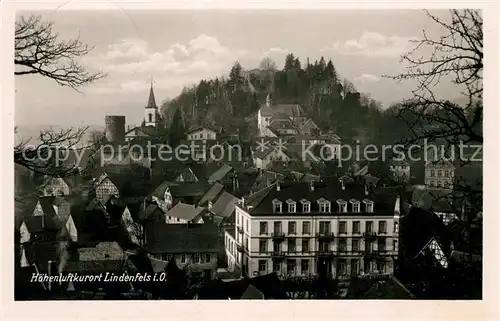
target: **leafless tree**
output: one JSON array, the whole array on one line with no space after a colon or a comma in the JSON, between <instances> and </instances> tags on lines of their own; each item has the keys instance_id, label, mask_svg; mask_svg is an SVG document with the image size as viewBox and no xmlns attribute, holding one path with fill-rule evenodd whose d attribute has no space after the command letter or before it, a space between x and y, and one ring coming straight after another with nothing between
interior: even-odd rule
<instances>
[{"instance_id":1,"label":"leafless tree","mask_svg":"<svg viewBox=\"0 0 500 321\"><path fill-rule=\"evenodd\" d=\"M277 66L275 61L267 56L260 61L259 68L260 70L268 72L273 72L277 70Z\"/></svg>"},{"instance_id":2,"label":"leafless tree","mask_svg":"<svg viewBox=\"0 0 500 321\"><path fill-rule=\"evenodd\" d=\"M68 40L60 40L59 35L52 30L52 22L43 21L41 15L32 15L27 18L21 17L15 26L15 46L14 63L16 67L15 75L39 75L53 80L63 87L69 87L75 90L106 76L100 72L91 72L83 65L76 61L80 58L86 56L93 48L82 42L79 38ZM14 147L14 162L27 168L37 173L54 176L70 175L74 173L74 168L59 168L49 156L57 146L64 144L66 148L74 146L79 142L87 128L72 129L57 131L48 130L40 133L39 142L34 146L29 146L30 141L24 141Z\"/></svg>"},{"instance_id":3,"label":"leafless tree","mask_svg":"<svg viewBox=\"0 0 500 321\"><path fill-rule=\"evenodd\" d=\"M411 141L420 141L425 138L431 141L443 140L452 145L459 145L461 141L465 143L483 143L482 128L482 117L483 111L482 100L483 86L482 81L483 59L483 44L482 17L478 11L470 10L450 10L451 21L439 18L426 11L427 16L443 30L444 34L436 39L430 38L424 30L422 39L412 41L415 45L414 49L401 57L401 61L407 63L408 67L406 72L398 75L389 77L400 81L407 80L416 80L418 84L411 98L404 102L399 114L407 123L412 134ZM457 92L461 92L465 104L455 103L437 96L435 90L441 81L450 81L457 86ZM430 54L425 57L425 52L430 50Z\"/></svg>"},{"instance_id":4,"label":"leafless tree","mask_svg":"<svg viewBox=\"0 0 500 321\"><path fill-rule=\"evenodd\" d=\"M20 75L37 74L52 79L62 86L66 86L75 89L83 85L88 84L104 77L105 74L98 72L89 72L86 67L76 61L78 58L86 56L93 48L82 42L79 37L65 41L61 41L58 34L53 32L52 27L54 23L43 21L41 15L32 15L27 18L21 17L15 26L15 47L14 62L16 67L15 75Z\"/></svg>"},{"instance_id":5,"label":"leafless tree","mask_svg":"<svg viewBox=\"0 0 500 321\"><path fill-rule=\"evenodd\" d=\"M401 61L408 65L406 72L395 76L385 76L399 81L412 80L417 82L417 86L414 90L411 98L403 102L399 110L399 117L405 121L412 136L402 142L408 144L420 143L424 140L441 143L448 147L457 149L461 144L482 145L483 141L482 125L483 111L483 28L483 21L480 11L469 10L450 10L450 19L437 17L426 10L427 17L442 30L443 34L438 37L431 37L424 31L421 39L411 41L415 46L413 50L401 56ZM480 211L482 207L482 182L471 182L459 178L455 183L453 195L462 195L471 210ZM436 89L445 80L455 85L461 96L459 100L453 102L438 96ZM461 165L472 165L470 159L460 158Z\"/></svg>"}]
</instances>

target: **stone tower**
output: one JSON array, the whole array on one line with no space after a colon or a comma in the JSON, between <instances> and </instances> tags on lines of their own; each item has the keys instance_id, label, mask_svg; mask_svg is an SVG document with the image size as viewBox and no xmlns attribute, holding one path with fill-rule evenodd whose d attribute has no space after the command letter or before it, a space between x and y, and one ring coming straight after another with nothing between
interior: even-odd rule
<instances>
[{"instance_id":1,"label":"stone tower","mask_svg":"<svg viewBox=\"0 0 500 321\"><path fill-rule=\"evenodd\" d=\"M117 115L106 115L105 118L105 127L106 125L105 135L108 142L113 143L120 143L125 142L125 123L126 119L125 116Z\"/></svg>"}]
</instances>

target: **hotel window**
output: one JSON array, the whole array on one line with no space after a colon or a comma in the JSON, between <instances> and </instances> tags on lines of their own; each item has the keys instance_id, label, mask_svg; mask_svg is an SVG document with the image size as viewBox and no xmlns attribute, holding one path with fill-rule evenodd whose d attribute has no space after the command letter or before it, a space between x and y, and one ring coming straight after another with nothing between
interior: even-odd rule
<instances>
[{"instance_id":1,"label":"hotel window","mask_svg":"<svg viewBox=\"0 0 500 321\"><path fill-rule=\"evenodd\" d=\"M393 251L398 251L398 249L397 244L398 246L397 240L393 240Z\"/></svg>"},{"instance_id":2,"label":"hotel window","mask_svg":"<svg viewBox=\"0 0 500 321\"><path fill-rule=\"evenodd\" d=\"M365 231L369 233L373 232L373 221L366 221L365 224Z\"/></svg>"},{"instance_id":3,"label":"hotel window","mask_svg":"<svg viewBox=\"0 0 500 321\"><path fill-rule=\"evenodd\" d=\"M297 252L296 251L296 239L294 238L289 238L288 241L288 252L293 253Z\"/></svg>"},{"instance_id":4,"label":"hotel window","mask_svg":"<svg viewBox=\"0 0 500 321\"><path fill-rule=\"evenodd\" d=\"M210 263L211 261L211 255L209 254L205 254L205 263Z\"/></svg>"},{"instance_id":5,"label":"hotel window","mask_svg":"<svg viewBox=\"0 0 500 321\"><path fill-rule=\"evenodd\" d=\"M378 251L382 251L382 252L386 251L386 239L384 238L378 240Z\"/></svg>"},{"instance_id":6,"label":"hotel window","mask_svg":"<svg viewBox=\"0 0 500 321\"><path fill-rule=\"evenodd\" d=\"M273 271L277 273L279 273L281 269L280 268L280 263L278 262L273 262Z\"/></svg>"},{"instance_id":7,"label":"hotel window","mask_svg":"<svg viewBox=\"0 0 500 321\"><path fill-rule=\"evenodd\" d=\"M281 253L281 243L278 243L274 242L273 245L273 252L277 253Z\"/></svg>"},{"instance_id":8,"label":"hotel window","mask_svg":"<svg viewBox=\"0 0 500 321\"><path fill-rule=\"evenodd\" d=\"M330 244L329 242L321 241L319 243L319 251L322 252L329 252L330 250Z\"/></svg>"},{"instance_id":9,"label":"hotel window","mask_svg":"<svg viewBox=\"0 0 500 321\"><path fill-rule=\"evenodd\" d=\"M440 170L438 170L438 177L442 177L442 171Z\"/></svg>"},{"instance_id":10,"label":"hotel window","mask_svg":"<svg viewBox=\"0 0 500 321\"><path fill-rule=\"evenodd\" d=\"M442 187L442 182L441 181L437 181L437 185L436 183L437 187Z\"/></svg>"},{"instance_id":11,"label":"hotel window","mask_svg":"<svg viewBox=\"0 0 500 321\"><path fill-rule=\"evenodd\" d=\"M345 221L340 221L339 224L339 234L347 234L347 222Z\"/></svg>"},{"instance_id":12,"label":"hotel window","mask_svg":"<svg viewBox=\"0 0 500 321\"><path fill-rule=\"evenodd\" d=\"M319 222L319 231L321 234L325 234L330 233L331 229L330 228L330 222L322 221L324 222Z\"/></svg>"},{"instance_id":13,"label":"hotel window","mask_svg":"<svg viewBox=\"0 0 500 321\"><path fill-rule=\"evenodd\" d=\"M302 200L301 201L303 208L303 212L305 213L309 213L310 211L310 202L304 199Z\"/></svg>"},{"instance_id":14,"label":"hotel window","mask_svg":"<svg viewBox=\"0 0 500 321\"><path fill-rule=\"evenodd\" d=\"M181 263L186 263L186 255L185 254L181 254Z\"/></svg>"},{"instance_id":15,"label":"hotel window","mask_svg":"<svg viewBox=\"0 0 500 321\"><path fill-rule=\"evenodd\" d=\"M274 222L274 232L275 234L279 234L282 233L282 227L281 222Z\"/></svg>"},{"instance_id":16,"label":"hotel window","mask_svg":"<svg viewBox=\"0 0 500 321\"><path fill-rule=\"evenodd\" d=\"M435 174L434 170L431 170L430 173L430 177L434 177L435 175Z\"/></svg>"},{"instance_id":17,"label":"hotel window","mask_svg":"<svg viewBox=\"0 0 500 321\"><path fill-rule=\"evenodd\" d=\"M194 253L194 263L200 263L200 254L196 253L195 255Z\"/></svg>"},{"instance_id":18,"label":"hotel window","mask_svg":"<svg viewBox=\"0 0 500 321\"><path fill-rule=\"evenodd\" d=\"M449 171L447 170L444 171L445 177L449 177L450 175L449 176Z\"/></svg>"},{"instance_id":19,"label":"hotel window","mask_svg":"<svg viewBox=\"0 0 500 321\"><path fill-rule=\"evenodd\" d=\"M338 265L337 267L338 269L338 274L341 275L346 275L347 273L347 269L346 262L343 260L341 260Z\"/></svg>"},{"instance_id":20,"label":"hotel window","mask_svg":"<svg viewBox=\"0 0 500 321\"><path fill-rule=\"evenodd\" d=\"M352 251L355 252L359 252L360 250L360 240L358 239L352 239Z\"/></svg>"},{"instance_id":21,"label":"hotel window","mask_svg":"<svg viewBox=\"0 0 500 321\"><path fill-rule=\"evenodd\" d=\"M347 242L346 238L340 238L338 241L339 251L342 252L346 252L347 250Z\"/></svg>"},{"instance_id":22,"label":"hotel window","mask_svg":"<svg viewBox=\"0 0 500 321\"><path fill-rule=\"evenodd\" d=\"M296 211L296 202L292 200L288 200L287 202L288 206L288 212L291 213L295 213Z\"/></svg>"},{"instance_id":23,"label":"hotel window","mask_svg":"<svg viewBox=\"0 0 500 321\"><path fill-rule=\"evenodd\" d=\"M371 213L373 212L373 201L371 201L367 199L365 200L364 201L366 208L366 212Z\"/></svg>"},{"instance_id":24,"label":"hotel window","mask_svg":"<svg viewBox=\"0 0 500 321\"><path fill-rule=\"evenodd\" d=\"M309 253L310 251L310 243L309 239L302 239L302 252L305 253Z\"/></svg>"},{"instance_id":25,"label":"hotel window","mask_svg":"<svg viewBox=\"0 0 500 321\"><path fill-rule=\"evenodd\" d=\"M267 222L260 222L260 234L267 234L268 232L267 233L268 227Z\"/></svg>"},{"instance_id":26,"label":"hotel window","mask_svg":"<svg viewBox=\"0 0 500 321\"><path fill-rule=\"evenodd\" d=\"M259 253L262 254L267 252L267 240L263 239L262 239L260 240L259 241Z\"/></svg>"},{"instance_id":27,"label":"hotel window","mask_svg":"<svg viewBox=\"0 0 500 321\"><path fill-rule=\"evenodd\" d=\"M374 242L372 241L366 241L365 244L365 251L370 252L373 250L373 246Z\"/></svg>"},{"instance_id":28,"label":"hotel window","mask_svg":"<svg viewBox=\"0 0 500 321\"><path fill-rule=\"evenodd\" d=\"M265 260L259 260L258 267L259 265L259 272L267 272L267 261Z\"/></svg>"},{"instance_id":29,"label":"hotel window","mask_svg":"<svg viewBox=\"0 0 500 321\"><path fill-rule=\"evenodd\" d=\"M342 200L338 200L337 202L339 206L339 212L343 213L347 212L347 202L346 202Z\"/></svg>"},{"instance_id":30,"label":"hotel window","mask_svg":"<svg viewBox=\"0 0 500 321\"><path fill-rule=\"evenodd\" d=\"M246 231L249 232L249 227L250 225L249 220L246 220Z\"/></svg>"},{"instance_id":31,"label":"hotel window","mask_svg":"<svg viewBox=\"0 0 500 321\"><path fill-rule=\"evenodd\" d=\"M302 233L305 234L310 234L310 222L306 222L308 221L302 223Z\"/></svg>"},{"instance_id":32,"label":"hotel window","mask_svg":"<svg viewBox=\"0 0 500 321\"><path fill-rule=\"evenodd\" d=\"M360 205L359 201L355 200L356 199L351 199L350 202L352 205L352 210L355 214L356 213L360 212Z\"/></svg>"},{"instance_id":33,"label":"hotel window","mask_svg":"<svg viewBox=\"0 0 500 321\"><path fill-rule=\"evenodd\" d=\"M288 260L287 261L287 272L290 276L291 275L295 274L296 264L296 260L294 259L290 259Z\"/></svg>"},{"instance_id":34,"label":"hotel window","mask_svg":"<svg viewBox=\"0 0 500 321\"><path fill-rule=\"evenodd\" d=\"M360 262L358 259L352 259L351 262L351 275L357 275L359 274Z\"/></svg>"},{"instance_id":35,"label":"hotel window","mask_svg":"<svg viewBox=\"0 0 500 321\"><path fill-rule=\"evenodd\" d=\"M331 203L323 202L319 204L321 214L322 213L330 213L330 204Z\"/></svg>"},{"instance_id":36,"label":"hotel window","mask_svg":"<svg viewBox=\"0 0 500 321\"><path fill-rule=\"evenodd\" d=\"M378 224L378 233L383 234L387 233L387 222L385 221L379 221Z\"/></svg>"},{"instance_id":37,"label":"hotel window","mask_svg":"<svg viewBox=\"0 0 500 321\"><path fill-rule=\"evenodd\" d=\"M296 234L296 223L297 222L292 221L288 222L288 234Z\"/></svg>"},{"instance_id":38,"label":"hotel window","mask_svg":"<svg viewBox=\"0 0 500 321\"><path fill-rule=\"evenodd\" d=\"M281 213L282 211L282 205L281 201L280 201L276 199L274 200L273 201L273 209L274 213Z\"/></svg>"},{"instance_id":39,"label":"hotel window","mask_svg":"<svg viewBox=\"0 0 500 321\"><path fill-rule=\"evenodd\" d=\"M377 271L380 273L385 273L386 267L386 266L385 262L377 262Z\"/></svg>"},{"instance_id":40,"label":"hotel window","mask_svg":"<svg viewBox=\"0 0 500 321\"><path fill-rule=\"evenodd\" d=\"M304 259L302 260L301 261L301 273L304 274L308 274L309 272L309 260Z\"/></svg>"},{"instance_id":41,"label":"hotel window","mask_svg":"<svg viewBox=\"0 0 500 321\"><path fill-rule=\"evenodd\" d=\"M360 221L353 221L353 234L359 234L360 232Z\"/></svg>"},{"instance_id":42,"label":"hotel window","mask_svg":"<svg viewBox=\"0 0 500 321\"><path fill-rule=\"evenodd\" d=\"M435 181L430 181L430 185L431 187L435 187Z\"/></svg>"}]
</instances>

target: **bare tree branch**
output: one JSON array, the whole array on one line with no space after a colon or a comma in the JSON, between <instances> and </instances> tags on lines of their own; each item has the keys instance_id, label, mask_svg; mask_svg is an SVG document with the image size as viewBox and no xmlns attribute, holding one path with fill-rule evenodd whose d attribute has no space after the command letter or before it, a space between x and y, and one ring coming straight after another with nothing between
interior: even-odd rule
<instances>
[{"instance_id":1,"label":"bare tree branch","mask_svg":"<svg viewBox=\"0 0 500 321\"><path fill-rule=\"evenodd\" d=\"M76 90L79 87L88 84L104 77L105 74L98 72L90 72L86 70L86 67L76 62L76 59L87 55L93 48L82 42L79 37L75 39L64 41L58 39L59 35L52 31L53 22L44 22L40 15L33 15L26 19L23 17L16 23L15 30L15 47L14 62L17 67L15 75L37 74L51 79L57 82L59 85L69 87Z\"/></svg>"}]
</instances>

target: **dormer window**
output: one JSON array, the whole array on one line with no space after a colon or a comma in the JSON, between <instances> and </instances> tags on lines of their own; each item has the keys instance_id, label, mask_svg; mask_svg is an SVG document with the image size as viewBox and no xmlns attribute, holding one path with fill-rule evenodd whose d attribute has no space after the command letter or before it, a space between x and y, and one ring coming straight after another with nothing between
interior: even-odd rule
<instances>
[{"instance_id":1,"label":"dormer window","mask_svg":"<svg viewBox=\"0 0 500 321\"><path fill-rule=\"evenodd\" d=\"M347 212L347 202L341 199L339 199L338 198L337 203L339 206L339 212L343 213Z\"/></svg>"},{"instance_id":2,"label":"dormer window","mask_svg":"<svg viewBox=\"0 0 500 321\"><path fill-rule=\"evenodd\" d=\"M329 201L323 198L321 198L317 201L318 203L320 212L323 213L330 213L331 211L331 205Z\"/></svg>"},{"instance_id":3,"label":"dormer window","mask_svg":"<svg viewBox=\"0 0 500 321\"><path fill-rule=\"evenodd\" d=\"M352 211L355 213L359 213L360 211L360 203L359 201L355 199L351 199L350 202L352 205Z\"/></svg>"},{"instance_id":4,"label":"dormer window","mask_svg":"<svg viewBox=\"0 0 500 321\"><path fill-rule=\"evenodd\" d=\"M296 211L296 202L291 199L289 199L286 201L288 205L288 212L291 213L295 213Z\"/></svg>"},{"instance_id":5,"label":"dormer window","mask_svg":"<svg viewBox=\"0 0 500 321\"><path fill-rule=\"evenodd\" d=\"M273 212L276 213L281 213L282 211L282 202L280 200L276 199L275 199L272 201L273 205Z\"/></svg>"},{"instance_id":6,"label":"dormer window","mask_svg":"<svg viewBox=\"0 0 500 321\"><path fill-rule=\"evenodd\" d=\"M311 208L310 205L311 205L310 201L306 200L307 199L303 199L300 201L302 204L304 214L305 213L310 213Z\"/></svg>"},{"instance_id":7,"label":"dormer window","mask_svg":"<svg viewBox=\"0 0 500 321\"><path fill-rule=\"evenodd\" d=\"M374 202L370 200L366 199L362 201L364 202L362 203L365 203L366 208L366 212L371 213L373 213Z\"/></svg>"}]
</instances>

